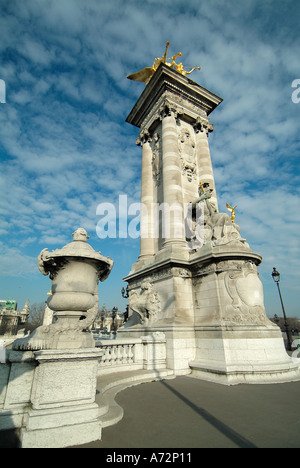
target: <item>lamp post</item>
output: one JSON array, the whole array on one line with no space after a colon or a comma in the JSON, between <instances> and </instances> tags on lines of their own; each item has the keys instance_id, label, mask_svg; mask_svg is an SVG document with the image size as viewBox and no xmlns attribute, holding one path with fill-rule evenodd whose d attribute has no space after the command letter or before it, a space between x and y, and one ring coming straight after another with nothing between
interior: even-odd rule
<instances>
[{"instance_id":1,"label":"lamp post","mask_svg":"<svg viewBox=\"0 0 300 468\"><path fill-rule=\"evenodd\" d=\"M287 319L283 302L280 288L279 284L280 280L280 273L276 270L275 266L273 269L272 276L274 281L277 285L280 299L282 307L284 319L285 327L287 338L287 350L290 351L292 350L292 342L291 338L287 321Z\"/></svg>"}]
</instances>

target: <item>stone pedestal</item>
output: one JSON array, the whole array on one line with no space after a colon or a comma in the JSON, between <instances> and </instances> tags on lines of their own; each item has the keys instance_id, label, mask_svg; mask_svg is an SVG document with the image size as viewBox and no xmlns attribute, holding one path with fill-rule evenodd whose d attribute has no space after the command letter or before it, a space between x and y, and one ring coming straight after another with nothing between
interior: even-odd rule
<instances>
[{"instance_id":1,"label":"stone pedestal","mask_svg":"<svg viewBox=\"0 0 300 468\"><path fill-rule=\"evenodd\" d=\"M35 359L38 364L34 373L30 403L30 408L25 415L24 426L21 430L21 444L23 448L61 448L90 442L101 438L101 423L99 419L99 408L95 402L98 361L103 352L95 349L70 350L46 350L35 352Z\"/></svg>"},{"instance_id":2,"label":"stone pedestal","mask_svg":"<svg viewBox=\"0 0 300 468\"><path fill-rule=\"evenodd\" d=\"M236 325L215 324L210 326L196 327L195 333L196 337L196 358L188 363L192 371L192 376L211 381L231 385L245 383L276 383L287 382L300 379L299 364L290 358L286 353L280 330L276 327L267 324L263 325L250 324Z\"/></svg>"}]
</instances>

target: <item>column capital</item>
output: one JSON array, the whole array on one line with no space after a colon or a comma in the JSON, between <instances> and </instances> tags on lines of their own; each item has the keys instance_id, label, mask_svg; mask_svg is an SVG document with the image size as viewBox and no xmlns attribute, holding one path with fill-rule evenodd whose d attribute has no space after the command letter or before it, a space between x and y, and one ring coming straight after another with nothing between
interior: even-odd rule
<instances>
[{"instance_id":1,"label":"column capital","mask_svg":"<svg viewBox=\"0 0 300 468\"><path fill-rule=\"evenodd\" d=\"M194 128L195 133L204 132L206 132L207 135L214 130L214 125L211 123L209 123L208 119L205 119L199 116L196 120L193 126Z\"/></svg>"},{"instance_id":2,"label":"column capital","mask_svg":"<svg viewBox=\"0 0 300 468\"><path fill-rule=\"evenodd\" d=\"M148 142L150 143L152 140L152 138L148 129L146 128L142 128L139 133L139 137L136 140L136 145L139 146L143 147L144 144Z\"/></svg>"},{"instance_id":3,"label":"column capital","mask_svg":"<svg viewBox=\"0 0 300 468\"><path fill-rule=\"evenodd\" d=\"M177 120L179 116L183 114L184 112L182 107L173 102L169 99L165 98L159 109L159 113L160 119L161 121L163 118L172 116Z\"/></svg>"}]
</instances>

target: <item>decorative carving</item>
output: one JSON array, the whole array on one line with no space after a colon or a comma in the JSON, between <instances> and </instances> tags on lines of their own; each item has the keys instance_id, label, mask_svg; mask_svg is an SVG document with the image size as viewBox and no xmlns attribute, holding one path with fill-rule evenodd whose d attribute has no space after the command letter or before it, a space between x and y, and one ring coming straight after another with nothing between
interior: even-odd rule
<instances>
[{"instance_id":1,"label":"decorative carving","mask_svg":"<svg viewBox=\"0 0 300 468\"><path fill-rule=\"evenodd\" d=\"M214 128L214 125L211 123L209 123L209 120L199 116L196 119L194 126L195 133L204 132L208 135L208 133L213 132Z\"/></svg>"},{"instance_id":2,"label":"decorative carving","mask_svg":"<svg viewBox=\"0 0 300 468\"><path fill-rule=\"evenodd\" d=\"M196 278L208 275L216 272L217 270L217 268L216 263L211 263L203 265L202 265L193 270L193 278Z\"/></svg>"},{"instance_id":3,"label":"decorative carving","mask_svg":"<svg viewBox=\"0 0 300 468\"><path fill-rule=\"evenodd\" d=\"M140 316L141 321L143 325L148 325L152 324L158 320L161 309L157 291L153 287L150 282L143 282L140 289L139 293L134 291L130 293L129 302L129 307Z\"/></svg>"},{"instance_id":4,"label":"decorative carving","mask_svg":"<svg viewBox=\"0 0 300 468\"><path fill-rule=\"evenodd\" d=\"M46 248L41 251L38 257L37 262L38 267L41 273L46 277L49 273L49 277L52 281L57 276L58 272L62 269L68 264L69 260L64 257L55 257L51 255L47 248Z\"/></svg>"},{"instance_id":5,"label":"decorative carving","mask_svg":"<svg viewBox=\"0 0 300 468\"><path fill-rule=\"evenodd\" d=\"M196 105L181 96L181 91L174 86L174 93L167 91L164 92L159 100L155 103L153 107L145 117L141 124L141 128L150 129L156 129L161 120L172 112L178 124L179 124L184 116L184 120L191 122L196 122L193 128L196 134L201 129L207 133L213 130L213 125L209 123L205 112Z\"/></svg>"},{"instance_id":6,"label":"decorative carving","mask_svg":"<svg viewBox=\"0 0 300 468\"><path fill-rule=\"evenodd\" d=\"M267 321L264 305L263 288L262 284L258 276L257 267L254 262L249 260L236 265L236 269L226 272L225 275L224 280L227 292L231 299L231 305L226 307L226 316L222 318L226 321L240 323L248 322L253 323L258 323Z\"/></svg>"},{"instance_id":7,"label":"decorative carving","mask_svg":"<svg viewBox=\"0 0 300 468\"><path fill-rule=\"evenodd\" d=\"M157 185L161 184L160 183L161 170L160 163L161 158L160 157L160 137L158 133L154 133L152 141L152 163L153 177Z\"/></svg>"},{"instance_id":8,"label":"decorative carving","mask_svg":"<svg viewBox=\"0 0 300 468\"><path fill-rule=\"evenodd\" d=\"M198 266L193 272L193 282L194 288L198 286L204 276L213 274L217 275L220 290L223 290L223 284L228 295L227 302L223 292L222 297L225 302L225 314L221 317L224 322L233 324L256 323L260 324L268 321L265 311L264 304L263 287L258 275L257 267L254 261L250 260L225 260Z\"/></svg>"},{"instance_id":9,"label":"decorative carving","mask_svg":"<svg viewBox=\"0 0 300 468\"><path fill-rule=\"evenodd\" d=\"M181 159L182 163L183 173L187 178L189 182L192 182L193 178L196 178L197 173L196 156L196 148L194 136L187 127L183 127L180 132L179 139L179 152Z\"/></svg>"},{"instance_id":10,"label":"decorative carving","mask_svg":"<svg viewBox=\"0 0 300 468\"><path fill-rule=\"evenodd\" d=\"M147 128L143 128L139 133L139 137L136 140L136 145L142 147L145 142L151 141L150 133L149 132Z\"/></svg>"}]
</instances>

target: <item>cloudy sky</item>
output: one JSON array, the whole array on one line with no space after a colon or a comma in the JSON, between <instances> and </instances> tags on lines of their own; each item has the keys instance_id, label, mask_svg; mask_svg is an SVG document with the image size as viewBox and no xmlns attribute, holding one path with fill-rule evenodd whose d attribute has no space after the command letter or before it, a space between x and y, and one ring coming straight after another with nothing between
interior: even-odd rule
<instances>
[{"instance_id":1,"label":"cloudy sky","mask_svg":"<svg viewBox=\"0 0 300 468\"><path fill-rule=\"evenodd\" d=\"M264 287L267 315L281 314L279 298L271 276L273 265L281 272L282 293L288 315L300 317L299 186L299 167L300 103L293 102L292 95L300 97L291 83L300 78L299 0L0 0L0 78L6 85L5 103L0 105L0 299L15 298L21 308L28 297L31 303L45 301L51 282L36 269L36 257L43 248L60 248L72 239L71 234L77 227L84 226L90 235L89 243L104 255L113 257L115 264L112 274L100 288L100 304L125 310L126 301L120 295L124 277L139 255L139 239L99 239L95 230L100 218L95 211L101 202L117 204L119 196L127 194L130 202L139 202L141 149L134 144L139 131L124 121L144 88L143 84L127 80L126 75L152 64L154 58L163 54L166 41L170 41L169 55L182 51L185 66L201 65L201 71L194 72L190 77L225 100L210 116L216 130L209 136L220 210L226 212L225 203L238 205L236 221L253 250L264 257L260 272Z\"/></svg>"}]
</instances>

